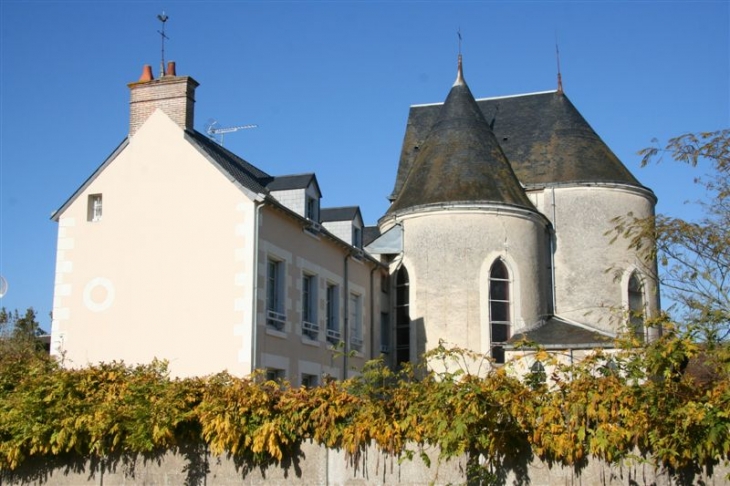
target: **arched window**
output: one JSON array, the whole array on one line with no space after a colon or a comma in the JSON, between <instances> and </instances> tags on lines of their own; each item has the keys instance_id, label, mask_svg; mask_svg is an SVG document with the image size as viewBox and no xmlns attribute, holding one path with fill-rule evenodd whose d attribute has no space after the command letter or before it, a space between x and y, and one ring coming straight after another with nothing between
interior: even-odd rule
<instances>
[{"instance_id":1,"label":"arched window","mask_svg":"<svg viewBox=\"0 0 730 486\"><path fill-rule=\"evenodd\" d=\"M629 277L628 288L628 307L629 315L628 317L630 329L639 340L644 341L645 334L644 325L644 316L645 308L643 292L643 286L635 271Z\"/></svg>"},{"instance_id":2,"label":"arched window","mask_svg":"<svg viewBox=\"0 0 730 486\"><path fill-rule=\"evenodd\" d=\"M396 300L395 304L396 318L396 364L405 363L410 362L410 325L409 302L409 280L408 273L405 267L401 267L396 274Z\"/></svg>"},{"instance_id":3,"label":"arched window","mask_svg":"<svg viewBox=\"0 0 730 486\"><path fill-rule=\"evenodd\" d=\"M489 291L490 317L490 329L491 355L496 363L504 363L505 359L504 349L504 345L510 337L511 307L510 296L511 298L509 273L506 266L502 260L498 260L491 266L489 279L490 287Z\"/></svg>"},{"instance_id":4,"label":"arched window","mask_svg":"<svg viewBox=\"0 0 730 486\"><path fill-rule=\"evenodd\" d=\"M533 388L536 388L546 383L547 377L545 368L542 362L537 360L530 366L530 374L527 380L529 385Z\"/></svg>"}]
</instances>

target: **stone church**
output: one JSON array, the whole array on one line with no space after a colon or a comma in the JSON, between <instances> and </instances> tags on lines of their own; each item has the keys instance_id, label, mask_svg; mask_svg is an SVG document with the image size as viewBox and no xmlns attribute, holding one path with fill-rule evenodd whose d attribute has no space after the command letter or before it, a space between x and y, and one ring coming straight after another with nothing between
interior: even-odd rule
<instances>
[{"instance_id":1,"label":"stone church","mask_svg":"<svg viewBox=\"0 0 730 486\"><path fill-rule=\"evenodd\" d=\"M396 289L393 303L397 361L412 360L441 341L490 355L498 363L503 363L518 340L526 339L548 349L566 352L612 347L615 336L629 327L642 339L652 338L643 325L643 317L656 313L659 304L656 284L646 273L641 257L623 241L611 242L612 219L631 213L640 218L653 215L657 199L651 190L641 185L587 123L562 90L560 79L556 91L475 100L466 83L459 55L457 78L444 103L411 106L390 208L378 223L378 236L366 249L383 254Z\"/></svg>"},{"instance_id":2,"label":"stone church","mask_svg":"<svg viewBox=\"0 0 730 486\"><path fill-rule=\"evenodd\" d=\"M612 346L612 338L627 328L649 340L642 318L658 311L658 292L636 253L620 240L611 244L612 219L630 213L638 217L653 215L656 199L651 190L641 185L591 128L561 90L497 98L475 99L467 86L459 56L456 80L444 103L411 106L390 207L375 226L365 226L358 206L320 207L326 191L313 173L275 175L231 152L194 129L195 79L177 75L174 63L156 80L147 65L139 81L130 83L130 133L52 216L59 226L51 346L69 367L119 359L132 364L166 359L174 376L194 376L227 370L240 376L262 368L270 378L285 378L295 385L315 386L325 375L346 379L368 360L381 356L392 365L416 360L442 342L486 354L498 365L519 356L516 342L524 338L563 355Z\"/></svg>"}]
</instances>

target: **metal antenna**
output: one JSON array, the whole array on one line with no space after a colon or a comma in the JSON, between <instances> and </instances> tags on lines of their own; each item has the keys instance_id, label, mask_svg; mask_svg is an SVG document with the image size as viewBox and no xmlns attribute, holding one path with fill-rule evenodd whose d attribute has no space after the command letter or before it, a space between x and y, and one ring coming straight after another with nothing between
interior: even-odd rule
<instances>
[{"instance_id":1,"label":"metal antenna","mask_svg":"<svg viewBox=\"0 0 730 486\"><path fill-rule=\"evenodd\" d=\"M211 120L206 130L206 132L210 138L214 140L222 146L224 145L224 135L227 133L231 133L236 132L240 130L257 128L259 126L255 124L241 125L242 126L225 127L217 127L218 123L216 120ZM217 134L220 138L215 138Z\"/></svg>"},{"instance_id":2,"label":"metal antenna","mask_svg":"<svg viewBox=\"0 0 730 486\"><path fill-rule=\"evenodd\" d=\"M458 38L458 54L461 55L462 36L461 34L460 27L459 27L457 32Z\"/></svg>"},{"instance_id":3,"label":"metal antenna","mask_svg":"<svg viewBox=\"0 0 730 486\"><path fill-rule=\"evenodd\" d=\"M161 36L161 56L160 73L160 77L163 77L165 73L164 67L165 63L164 59L165 49L165 39L169 39L165 33L165 23L169 18L163 10L163 13L157 15L158 20L160 20L162 24L162 29L157 31Z\"/></svg>"}]
</instances>

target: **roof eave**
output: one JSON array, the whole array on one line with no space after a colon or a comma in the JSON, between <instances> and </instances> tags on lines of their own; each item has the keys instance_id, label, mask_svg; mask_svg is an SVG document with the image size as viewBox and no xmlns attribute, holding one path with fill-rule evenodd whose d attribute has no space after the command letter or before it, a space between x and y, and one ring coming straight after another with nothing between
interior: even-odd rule
<instances>
[{"instance_id":1,"label":"roof eave","mask_svg":"<svg viewBox=\"0 0 730 486\"><path fill-rule=\"evenodd\" d=\"M126 147L129 143L129 137L127 136L122 141L102 163L76 190L60 207L51 214L51 220L58 222L62 214L78 197L98 176Z\"/></svg>"}]
</instances>

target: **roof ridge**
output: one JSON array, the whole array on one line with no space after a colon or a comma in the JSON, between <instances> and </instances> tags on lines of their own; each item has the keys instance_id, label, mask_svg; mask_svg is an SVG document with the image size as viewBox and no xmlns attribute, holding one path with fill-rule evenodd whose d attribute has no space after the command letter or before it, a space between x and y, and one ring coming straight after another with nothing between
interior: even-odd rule
<instances>
[{"instance_id":1,"label":"roof ridge","mask_svg":"<svg viewBox=\"0 0 730 486\"><path fill-rule=\"evenodd\" d=\"M514 98L547 94L558 93L558 90L547 90L545 91L532 92L509 95L505 95L489 97L475 98L475 101L479 102L482 101L489 101L493 100ZM411 108L415 108L432 106L436 106L443 105L445 102L433 102L435 103L430 103L414 104L410 105Z\"/></svg>"}]
</instances>

